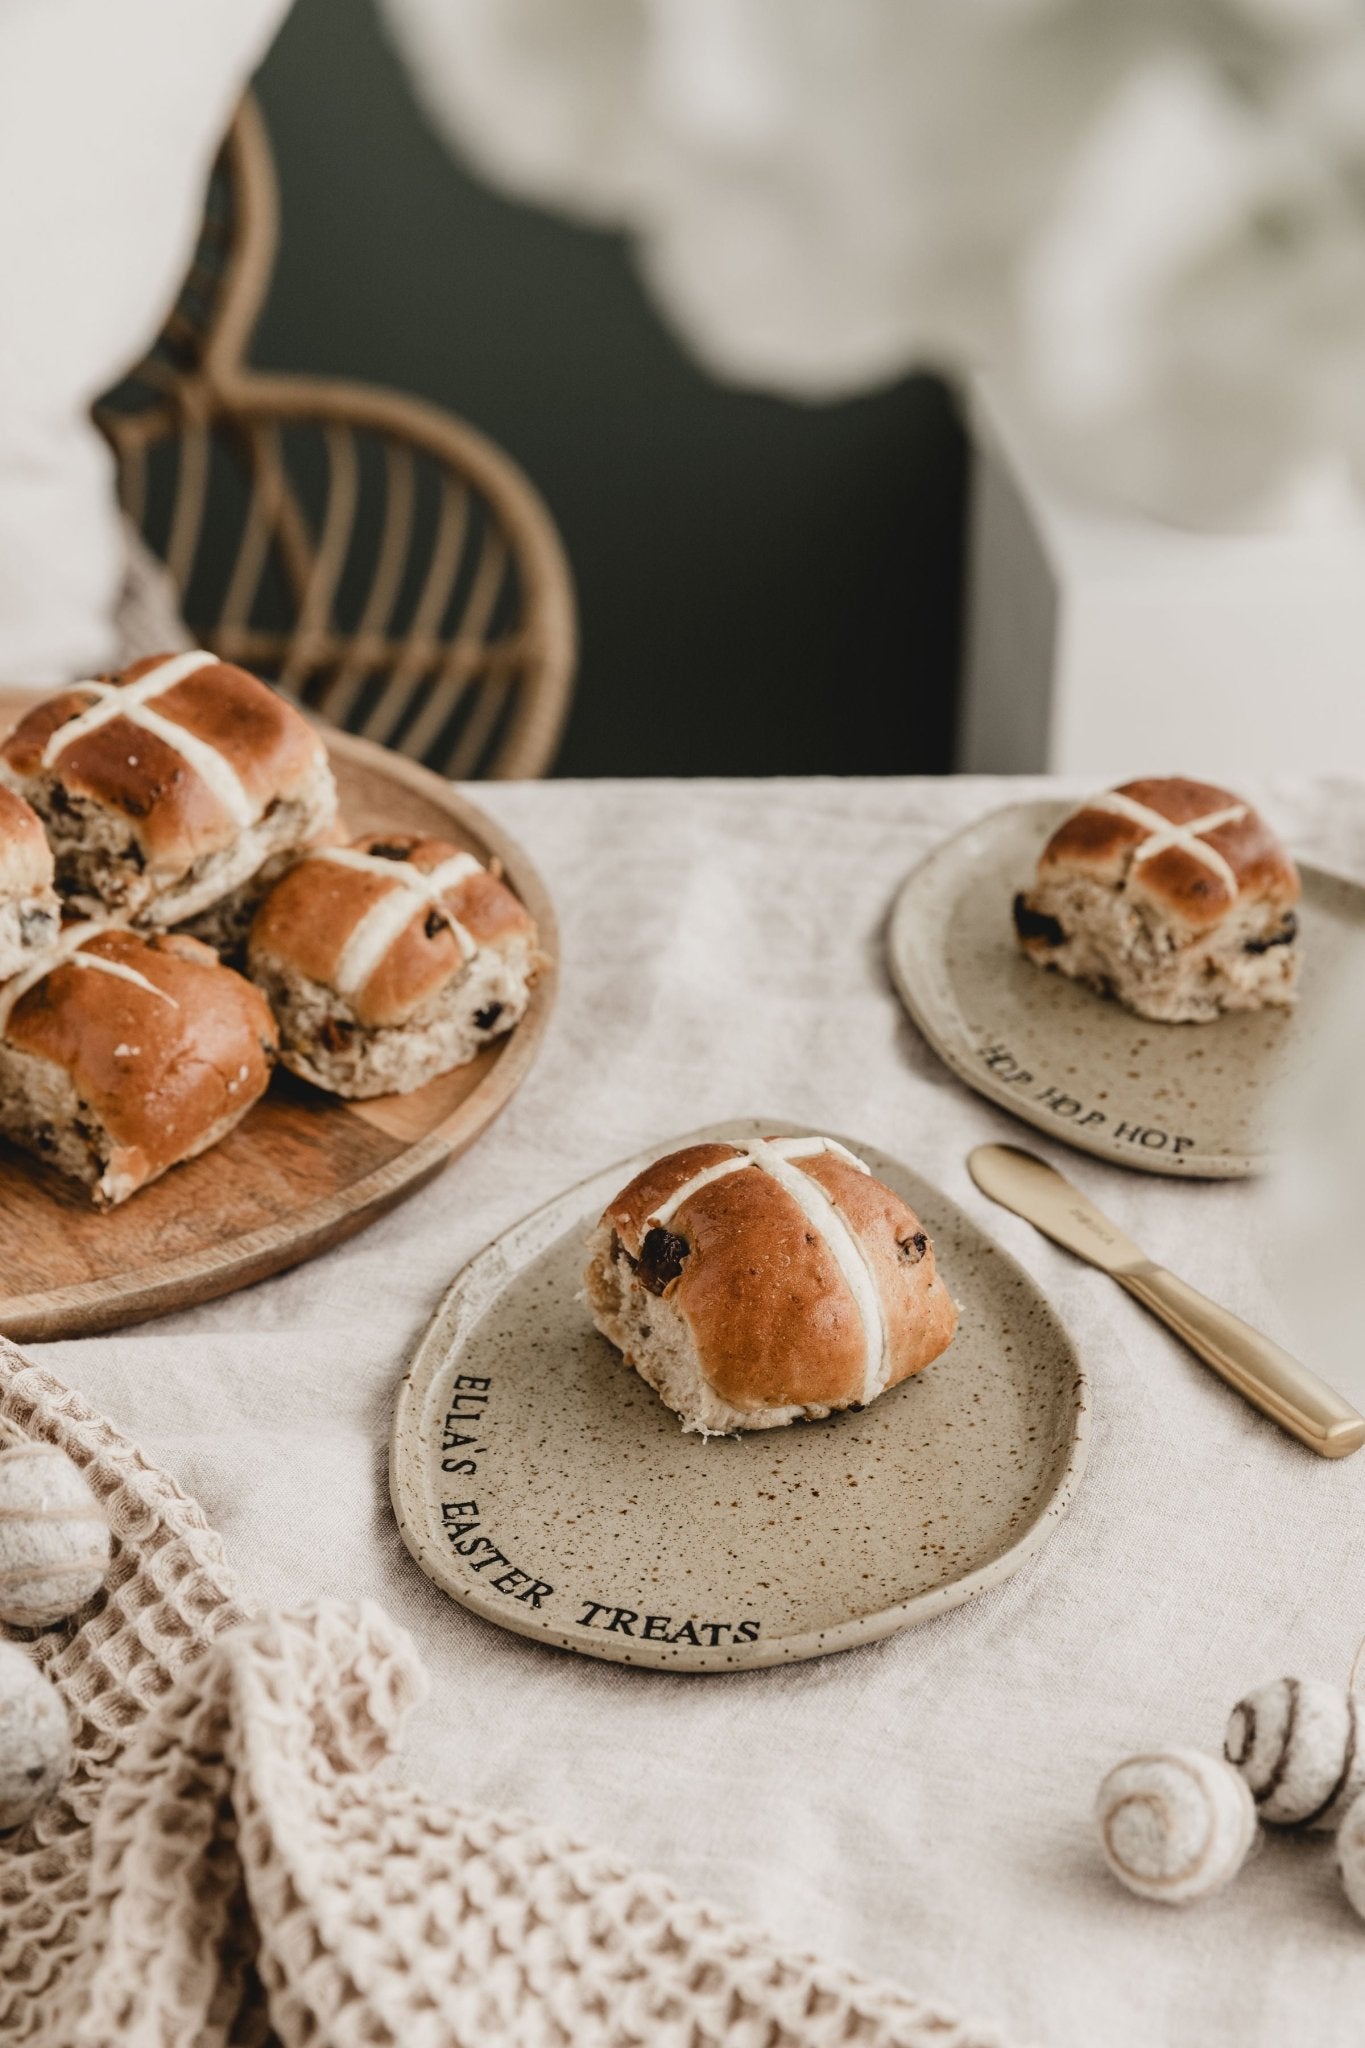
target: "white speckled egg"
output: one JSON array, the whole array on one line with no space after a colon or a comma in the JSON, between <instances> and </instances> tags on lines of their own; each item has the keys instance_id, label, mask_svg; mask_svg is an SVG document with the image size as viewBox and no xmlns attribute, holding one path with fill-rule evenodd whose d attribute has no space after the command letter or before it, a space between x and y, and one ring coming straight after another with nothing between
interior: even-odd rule
<instances>
[{"instance_id":1,"label":"white speckled egg","mask_svg":"<svg viewBox=\"0 0 1365 2048\"><path fill-rule=\"evenodd\" d=\"M1286 1678L1256 1690L1237 1704L1230 1717L1225 1738L1225 1757L1239 1770L1250 1788L1260 1819L1271 1825L1331 1829L1365 1785L1365 1746L1357 1722L1357 1701L1341 1687L1323 1681Z\"/></svg>"},{"instance_id":2,"label":"white speckled egg","mask_svg":"<svg viewBox=\"0 0 1365 2048\"><path fill-rule=\"evenodd\" d=\"M1254 1804L1246 1782L1226 1762L1196 1750L1182 1748L1127 1758L1106 1776L1097 1795L1095 1821L1105 1859L1114 1875L1139 1897L1179 1904L1209 1894L1230 1880L1244 1862L1257 1834Z\"/></svg>"},{"instance_id":3,"label":"white speckled egg","mask_svg":"<svg viewBox=\"0 0 1365 2048\"><path fill-rule=\"evenodd\" d=\"M77 1466L57 1446L39 1442L23 1442L0 1449L0 1621L17 1626L44 1626L67 1617L85 1604L102 1585L110 1560L111 1538L106 1517Z\"/></svg>"},{"instance_id":4,"label":"white speckled egg","mask_svg":"<svg viewBox=\"0 0 1365 2048\"><path fill-rule=\"evenodd\" d=\"M0 1831L19 1826L51 1796L66 1776L70 1753L69 1719L59 1693L22 1647L0 1641Z\"/></svg>"}]
</instances>

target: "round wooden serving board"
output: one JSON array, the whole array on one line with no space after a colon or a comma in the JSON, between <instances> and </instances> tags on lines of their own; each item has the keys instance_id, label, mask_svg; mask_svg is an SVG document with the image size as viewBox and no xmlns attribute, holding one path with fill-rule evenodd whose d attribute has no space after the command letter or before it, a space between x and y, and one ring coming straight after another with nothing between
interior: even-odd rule
<instances>
[{"instance_id":1,"label":"round wooden serving board","mask_svg":"<svg viewBox=\"0 0 1365 2048\"><path fill-rule=\"evenodd\" d=\"M687 1673L728 1671L806 1659L868 1642L963 1602L1007 1577L1043 1544L1073 1497L1089 1434L1086 1377L1065 1331L1029 1276L928 1182L873 1147L853 1145L875 1173L910 1202L933 1236L939 1267L962 1311L958 1334L938 1361L863 1409L815 1423L709 1440L688 1432L591 1322L581 1295L585 1237L606 1204L646 1162L675 1147L718 1138L796 1133L782 1120L743 1120L673 1139L604 1171L516 1226L468 1264L445 1297L399 1389L390 1442L390 1492L401 1532L419 1567L459 1604L517 1634L604 1660Z\"/></svg>"},{"instance_id":2,"label":"round wooden serving board","mask_svg":"<svg viewBox=\"0 0 1365 2048\"><path fill-rule=\"evenodd\" d=\"M1271 1103L1283 1077L1307 1063L1336 977L1365 946L1365 889L1345 878L1302 863L1300 996L1296 1008L1227 1015L1205 1024L1165 1024L1141 1019L1116 1002L1022 958L1010 917L1013 897L1032 874L1041 848L1072 806L1052 799L998 809L949 840L911 872L894 905L887 937L892 975L910 1014L934 1051L969 1086L1060 1141L1118 1164L1184 1179L1242 1177L1266 1167Z\"/></svg>"},{"instance_id":3,"label":"round wooden serving board","mask_svg":"<svg viewBox=\"0 0 1365 2048\"><path fill-rule=\"evenodd\" d=\"M371 744L330 730L325 734L349 831L412 830L448 838L486 861L496 855L512 888L534 916L546 960L521 1023L471 1063L411 1094L345 1104L278 1070L267 1095L228 1138L200 1157L176 1167L114 1211L98 1214L82 1191L18 1151L0 1143L0 1332L17 1340L53 1339L118 1327L231 1292L306 1259L345 1238L412 1192L475 1141L516 1091L536 1057L554 997L558 934L548 894L524 852L481 811L435 774Z\"/></svg>"}]
</instances>

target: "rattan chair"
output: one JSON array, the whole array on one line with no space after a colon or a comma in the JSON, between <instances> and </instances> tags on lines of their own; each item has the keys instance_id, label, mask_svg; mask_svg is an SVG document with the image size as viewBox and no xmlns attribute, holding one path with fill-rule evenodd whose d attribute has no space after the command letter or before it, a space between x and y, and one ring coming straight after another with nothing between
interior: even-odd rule
<instances>
[{"instance_id":1,"label":"rattan chair","mask_svg":"<svg viewBox=\"0 0 1365 2048\"><path fill-rule=\"evenodd\" d=\"M576 654L575 601L562 546L544 503L506 454L454 416L406 395L347 382L255 372L245 356L274 262L278 214L274 167L261 115L250 98L241 106L213 175L196 259L155 348L95 413L116 454L123 508L168 569L185 619L198 643L254 669L318 715L458 778L540 776L552 760L568 707Z\"/></svg>"}]
</instances>

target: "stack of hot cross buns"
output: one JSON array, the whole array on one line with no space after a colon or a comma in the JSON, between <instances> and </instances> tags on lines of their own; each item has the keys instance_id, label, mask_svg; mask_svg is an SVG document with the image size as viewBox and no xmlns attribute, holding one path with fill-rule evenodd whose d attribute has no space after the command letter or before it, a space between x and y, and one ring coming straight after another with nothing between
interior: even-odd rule
<instances>
[{"instance_id":1,"label":"stack of hot cross buns","mask_svg":"<svg viewBox=\"0 0 1365 2048\"><path fill-rule=\"evenodd\" d=\"M410 1090L472 1057L524 1013L537 961L533 920L500 879L456 845L407 835L371 835L345 845L331 768L321 737L295 708L247 671L199 651L143 660L118 676L78 684L34 705L0 744L0 1133L88 1188L98 1206L110 1206L225 1135L264 1092L277 1059L318 1086L348 1097Z\"/></svg>"}]
</instances>

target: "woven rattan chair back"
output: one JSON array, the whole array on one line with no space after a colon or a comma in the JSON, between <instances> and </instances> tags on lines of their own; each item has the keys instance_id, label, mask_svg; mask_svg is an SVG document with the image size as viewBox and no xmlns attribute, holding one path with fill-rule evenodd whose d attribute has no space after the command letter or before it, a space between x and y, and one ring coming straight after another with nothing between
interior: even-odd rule
<instances>
[{"instance_id":1,"label":"woven rattan chair back","mask_svg":"<svg viewBox=\"0 0 1365 2048\"><path fill-rule=\"evenodd\" d=\"M460 778L542 775L552 759L568 708L576 651L575 606L557 530L538 495L505 453L453 416L408 396L347 382L255 372L244 358L273 264L278 219L273 166L260 114L249 99L240 110L212 178L199 247L181 294L152 351L96 414L116 453L123 507L169 570L187 623L200 644L253 669L326 719Z\"/></svg>"}]
</instances>

